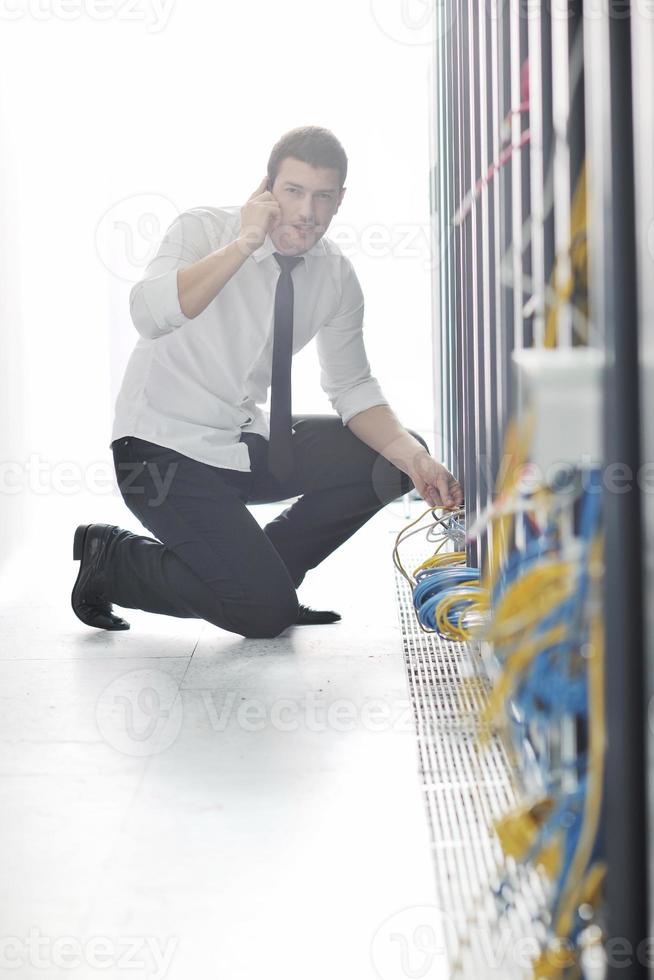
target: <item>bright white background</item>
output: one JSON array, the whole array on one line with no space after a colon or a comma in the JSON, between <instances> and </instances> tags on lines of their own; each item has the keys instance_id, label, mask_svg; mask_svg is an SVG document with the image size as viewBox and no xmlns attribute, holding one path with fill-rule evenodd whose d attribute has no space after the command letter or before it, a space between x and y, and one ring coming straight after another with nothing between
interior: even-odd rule
<instances>
[{"instance_id":1,"label":"bright white background","mask_svg":"<svg viewBox=\"0 0 654 980\"><path fill-rule=\"evenodd\" d=\"M115 0L0 0L0 306L2 431L4 552L46 501L90 489L97 495L91 520L103 521L103 493L114 493L109 442L115 398L127 357L138 336L129 318L128 293L176 212L193 205L241 205L263 177L272 144L288 129L305 123L327 126L339 137L350 159L345 199L327 234L338 239L354 263L366 296L365 341L372 369L403 424L424 434L434 452L428 176L429 164L429 4L334 0L320 5L292 0L211 3L201 0ZM314 343L294 358L294 411L332 411L321 389Z\"/></svg>"}]
</instances>

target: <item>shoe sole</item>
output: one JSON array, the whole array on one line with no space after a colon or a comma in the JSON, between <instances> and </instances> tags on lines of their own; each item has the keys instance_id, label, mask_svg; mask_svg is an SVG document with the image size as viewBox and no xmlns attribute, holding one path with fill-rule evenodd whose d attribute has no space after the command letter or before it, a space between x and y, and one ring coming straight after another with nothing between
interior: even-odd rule
<instances>
[{"instance_id":1,"label":"shoe sole","mask_svg":"<svg viewBox=\"0 0 654 980\"><path fill-rule=\"evenodd\" d=\"M129 623L127 626L103 627L94 626L94 624L88 623L79 616L74 604L74 597L82 572L82 562L87 532L90 525L79 525L75 531L73 543L73 559L81 561L78 572L71 594L71 607L77 618L86 625L91 626L109 631L117 631L129 629Z\"/></svg>"}]
</instances>

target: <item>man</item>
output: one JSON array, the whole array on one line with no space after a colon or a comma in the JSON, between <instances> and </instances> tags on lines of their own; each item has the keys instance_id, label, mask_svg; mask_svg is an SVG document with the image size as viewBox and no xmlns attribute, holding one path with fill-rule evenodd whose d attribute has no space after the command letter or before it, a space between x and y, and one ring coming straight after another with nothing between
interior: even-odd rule
<instances>
[{"instance_id":1,"label":"man","mask_svg":"<svg viewBox=\"0 0 654 980\"><path fill-rule=\"evenodd\" d=\"M351 262L325 234L344 197L347 158L339 141L327 129L311 126L289 131L272 149L266 175L242 208L195 208L181 214L168 229L155 256L130 294L130 314L140 337L129 360L117 401L111 443L118 483L126 505L157 540L110 525L80 525L75 532L74 556L81 564L71 599L75 614L88 625L111 630L130 628L112 609L112 604L181 617L200 618L247 637L275 637L293 623L332 622L341 616L300 606L296 591L305 576L386 504L414 487L431 506L459 506L463 500L462 489L451 473L431 456L423 438L399 424L370 369L362 338L363 295ZM291 415L290 358L315 336L321 368L321 383L337 415ZM284 500L300 497L262 530L246 506L250 502ZM271 389L270 416L262 408Z\"/></svg>"}]
</instances>

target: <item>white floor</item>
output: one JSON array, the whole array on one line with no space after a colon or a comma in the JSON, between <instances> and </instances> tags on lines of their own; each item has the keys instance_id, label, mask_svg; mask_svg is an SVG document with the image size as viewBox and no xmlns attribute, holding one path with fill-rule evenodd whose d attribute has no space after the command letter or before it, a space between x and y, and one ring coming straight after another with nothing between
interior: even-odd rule
<instances>
[{"instance_id":1,"label":"white floor","mask_svg":"<svg viewBox=\"0 0 654 980\"><path fill-rule=\"evenodd\" d=\"M76 620L70 607L70 592L78 567L72 560L72 533L77 523L103 520L146 534L117 498L59 500L56 528L45 504L26 561L16 561L1 581L0 672L0 915L2 923L0 974L19 978L188 978L316 980L396 980L427 975L407 960L421 908L435 903L434 875L417 769L417 755L395 603L391 550L396 532L408 522L401 499L386 508L304 580L299 600L342 612L340 624L291 628L274 641L245 639L202 622L124 610L132 630L120 633L94 631ZM285 505L252 508L261 525ZM425 508L414 501L413 516Z\"/></svg>"}]
</instances>

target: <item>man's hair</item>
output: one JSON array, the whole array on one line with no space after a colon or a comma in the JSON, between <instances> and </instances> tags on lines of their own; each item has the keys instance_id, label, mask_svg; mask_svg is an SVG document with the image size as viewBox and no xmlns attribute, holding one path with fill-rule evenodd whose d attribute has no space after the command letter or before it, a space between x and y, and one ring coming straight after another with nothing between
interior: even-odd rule
<instances>
[{"instance_id":1,"label":"man's hair","mask_svg":"<svg viewBox=\"0 0 654 980\"><path fill-rule=\"evenodd\" d=\"M347 173L348 162L346 154L341 144L331 131L325 128L316 126L306 126L292 129L283 135L273 147L268 163L268 174L271 188L276 178L282 161L289 156L315 166L338 169L340 182L339 191L343 187Z\"/></svg>"}]
</instances>

